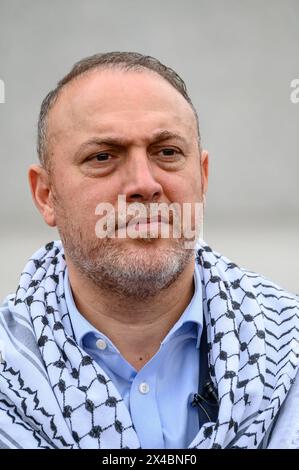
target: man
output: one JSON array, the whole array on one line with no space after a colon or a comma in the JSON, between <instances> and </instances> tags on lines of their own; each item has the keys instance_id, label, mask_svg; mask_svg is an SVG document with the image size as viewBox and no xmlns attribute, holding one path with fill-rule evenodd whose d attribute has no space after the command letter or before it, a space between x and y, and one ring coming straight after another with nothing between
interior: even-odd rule
<instances>
[{"instance_id":1,"label":"man","mask_svg":"<svg viewBox=\"0 0 299 470\"><path fill-rule=\"evenodd\" d=\"M197 116L184 84L175 72L153 58L134 53L108 53L82 59L43 101L39 121L38 150L41 165L31 165L29 175L33 198L46 223L58 229L62 241L49 243L32 256L22 273L16 294L8 297L1 310L0 331L3 354L1 368L0 442L2 447L20 448L255 448L267 446L283 403L295 378L298 366L299 299L256 274L247 272L214 251L202 240L194 247L187 246L188 237L183 229L180 235L162 236L162 228L184 228L175 209L168 218L150 213L154 204L189 206L191 229L197 229L196 209L203 205L208 181L208 153L201 148ZM117 204L122 194L128 210L137 206L137 216L127 211L124 215ZM101 204L114 210L114 218L104 217ZM134 236L124 236L130 227ZM142 207L146 215L139 216Z\"/></svg>"}]
</instances>

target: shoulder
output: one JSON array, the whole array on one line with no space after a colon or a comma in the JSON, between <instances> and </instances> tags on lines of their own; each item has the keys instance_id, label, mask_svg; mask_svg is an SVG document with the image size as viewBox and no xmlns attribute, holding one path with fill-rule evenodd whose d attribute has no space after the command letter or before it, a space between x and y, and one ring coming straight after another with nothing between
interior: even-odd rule
<instances>
[{"instance_id":1,"label":"shoulder","mask_svg":"<svg viewBox=\"0 0 299 470\"><path fill-rule=\"evenodd\" d=\"M8 332L10 329L14 322L14 302L15 294L10 294L5 298L0 306L0 339L4 338L3 337L4 332Z\"/></svg>"},{"instance_id":2,"label":"shoulder","mask_svg":"<svg viewBox=\"0 0 299 470\"><path fill-rule=\"evenodd\" d=\"M10 294L6 296L0 305L0 319L6 314L11 311L11 305L13 304L15 296L15 294Z\"/></svg>"},{"instance_id":3,"label":"shoulder","mask_svg":"<svg viewBox=\"0 0 299 470\"><path fill-rule=\"evenodd\" d=\"M250 291L258 306L258 315L262 315L266 336L271 344L276 350L281 349L285 346L287 342L295 341L297 343L292 346L299 345L299 296L285 289L273 281L260 274L240 268L241 275L246 277L247 289Z\"/></svg>"},{"instance_id":4,"label":"shoulder","mask_svg":"<svg viewBox=\"0 0 299 470\"><path fill-rule=\"evenodd\" d=\"M13 301L14 295L8 295L4 300L0 306L0 363L1 365L4 359L5 359L6 351L6 346L8 335L9 335L10 325L13 318L12 313L10 309L9 302Z\"/></svg>"},{"instance_id":5,"label":"shoulder","mask_svg":"<svg viewBox=\"0 0 299 470\"><path fill-rule=\"evenodd\" d=\"M272 432L270 442L268 448L273 449L299 449L299 373L298 371L296 377L280 410L279 415Z\"/></svg>"},{"instance_id":6,"label":"shoulder","mask_svg":"<svg viewBox=\"0 0 299 470\"><path fill-rule=\"evenodd\" d=\"M197 248L196 259L198 264L202 267L211 272L210 278L213 282L213 269L216 268L220 277L224 281L225 286L235 291L241 290L246 291L249 297L254 297L261 307L272 308L274 312L283 314L285 308L292 309L298 313L299 309L299 295L288 291L259 273L251 271L230 260L229 258L211 249L206 243L202 242Z\"/></svg>"},{"instance_id":7,"label":"shoulder","mask_svg":"<svg viewBox=\"0 0 299 470\"><path fill-rule=\"evenodd\" d=\"M274 282L258 274L245 271L252 287L252 291L263 317L266 333L271 336L271 342L277 343L276 348L280 343L280 348L288 342L295 341L294 346L298 347L299 343L299 296L283 288Z\"/></svg>"},{"instance_id":8,"label":"shoulder","mask_svg":"<svg viewBox=\"0 0 299 470\"><path fill-rule=\"evenodd\" d=\"M248 271L244 271L252 286L253 293L262 309L272 313L272 317L276 315L280 315L280 318L287 314L289 318L293 315L298 318L299 310L299 296L283 288L274 282L259 274Z\"/></svg>"}]
</instances>

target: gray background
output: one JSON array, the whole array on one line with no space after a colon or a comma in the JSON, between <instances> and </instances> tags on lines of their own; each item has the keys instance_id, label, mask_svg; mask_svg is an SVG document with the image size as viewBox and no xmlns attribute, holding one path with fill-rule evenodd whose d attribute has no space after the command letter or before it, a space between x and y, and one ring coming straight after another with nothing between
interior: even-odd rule
<instances>
[{"instance_id":1,"label":"gray background","mask_svg":"<svg viewBox=\"0 0 299 470\"><path fill-rule=\"evenodd\" d=\"M29 256L45 242L57 237L56 231L46 227L32 203L27 181L27 166L35 160L36 122L40 104L44 96L69 69L76 60L93 53L114 50L132 50L155 56L174 68L185 79L191 96L199 112L204 146L210 151L210 176L205 227L205 239L212 247L248 269L260 272L291 291L299 292L297 269L299 258L298 245L299 223L298 155L299 145L299 104L295 105L290 102L290 82L299 76L299 0L196 0L86 0L0 0L0 77L6 85L6 104L0 104L0 145L1 171L0 179L1 221L0 242L1 272L0 297L15 289L20 272Z\"/></svg>"}]
</instances>

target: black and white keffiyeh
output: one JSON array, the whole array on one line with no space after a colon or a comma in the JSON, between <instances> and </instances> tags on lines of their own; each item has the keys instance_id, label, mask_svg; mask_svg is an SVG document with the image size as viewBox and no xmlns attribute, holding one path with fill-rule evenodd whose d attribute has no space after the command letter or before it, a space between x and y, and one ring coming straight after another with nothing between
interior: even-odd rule
<instances>
[{"instance_id":1,"label":"black and white keffiyeh","mask_svg":"<svg viewBox=\"0 0 299 470\"><path fill-rule=\"evenodd\" d=\"M0 340L2 347L2 362L0 366L0 448L95 448L100 449L139 448L140 444L128 410L112 381L100 367L75 341L65 300L63 280L66 266L61 241L49 243L34 254L23 271L17 291L0 310ZM292 384L298 368L299 336L299 299L257 274L243 270L223 256L215 252L204 242L199 243L196 257L202 281L203 307L207 328L210 375L219 396L219 413L217 421L203 424L189 448L257 448L262 446Z\"/></svg>"}]
</instances>

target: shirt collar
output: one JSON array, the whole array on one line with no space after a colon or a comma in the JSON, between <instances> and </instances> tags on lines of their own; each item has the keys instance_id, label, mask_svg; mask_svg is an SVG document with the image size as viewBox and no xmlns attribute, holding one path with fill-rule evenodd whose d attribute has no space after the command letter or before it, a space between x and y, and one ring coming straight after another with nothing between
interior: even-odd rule
<instances>
[{"instance_id":1,"label":"shirt collar","mask_svg":"<svg viewBox=\"0 0 299 470\"><path fill-rule=\"evenodd\" d=\"M65 299L70 317L75 339L81 348L82 346L82 341L84 336L88 333L94 332L99 333L99 331L90 323L88 321L78 310L75 303L70 285L68 273L68 269L66 267L64 277L64 285Z\"/></svg>"},{"instance_id":2,"label":"shirt collar","mask_svg":"<svg viewBox=\"0 0 299 470\"><path fill-rule=\"evenodd\" d=\"M194 293L192 298L188 305L181 316L175 324L171 329L162 342L163 344L173 337L181 333L183 329L186 329L189 325L189 329L193 326L192 332L196 331L195 332L195 337L197 338L197 342L196 347L199 348L200 340L202 331L203 323L202 291L201 280L199 268L196 262L195 264L194 275ZM195 325L196 329L193 329Z\"/></svg>"},{"instance_id":3,"label":"shirt collar","mask_svg":"<svg viewBox=\"0 0 299 470\"><path fill-rule=\"evenodd\" d=\"M199 348L203 322L202 296L201 279L197 263L195 263L194 278L194 292L193 297L181 316L168 333L162 342L163 345L173 337L179 335L182 331L187 329L191 330L197 339L196 347ZM111 347L115 347L107 337L93 326L78 310L75 304L70 285L68 273L68 269L66 268L64 276L64 286L65 298L73 329L76 342L77 342L81 348L83 344L83 339L86 334L91 333L95 334L104 338Z\"/></svg>"}]
</instances>

